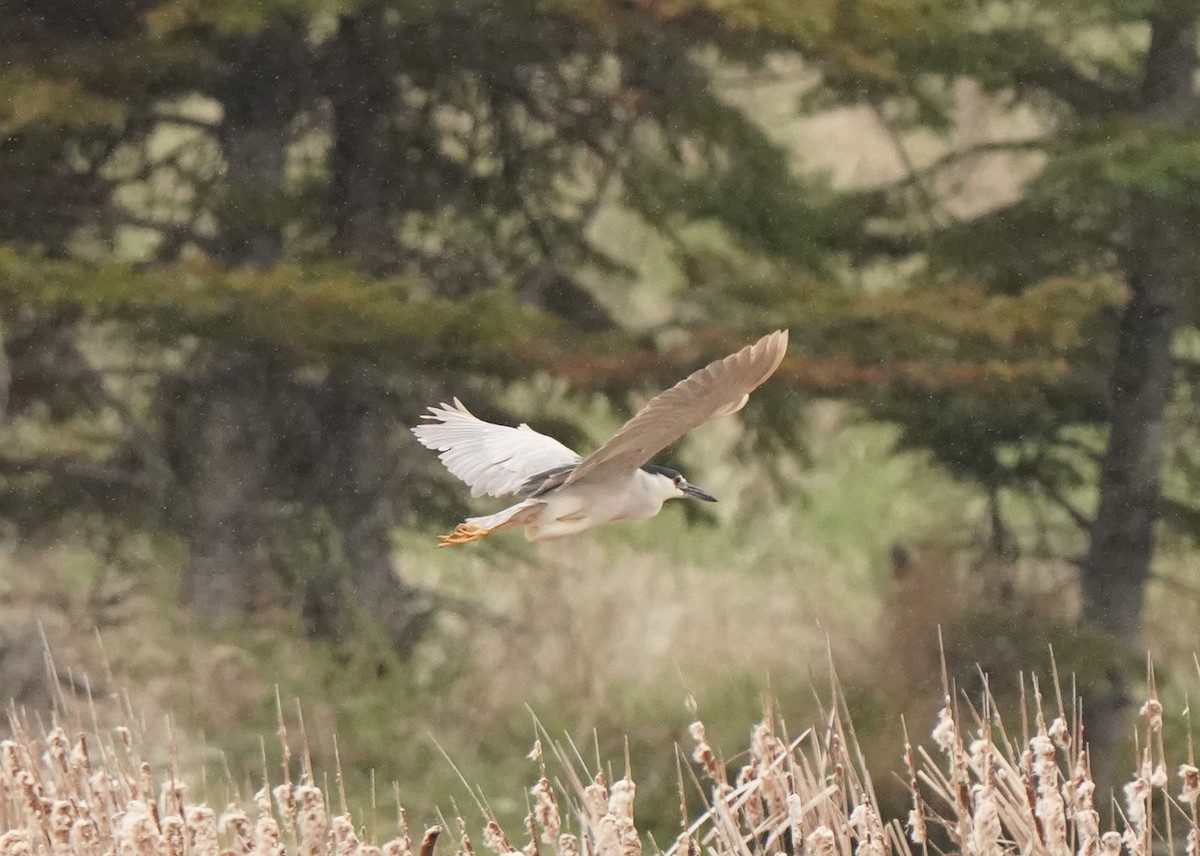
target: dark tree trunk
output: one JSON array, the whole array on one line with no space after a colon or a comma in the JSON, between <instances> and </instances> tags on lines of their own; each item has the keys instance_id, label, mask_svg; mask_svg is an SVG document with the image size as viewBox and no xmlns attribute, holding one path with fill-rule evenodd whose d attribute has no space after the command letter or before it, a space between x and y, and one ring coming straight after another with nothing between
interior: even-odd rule
<instances>
[{"instance_id":1,"label":"dark tree trunk","mask_svg":"<svg viewBox=\"0 0 1200 856\"><path fill-rule=\"evenodd\" d=\"M1109 440L1101 468L1099 505L1081 575L1085 622L1133 648L1140 643L1142 605L1152 557L1154 529L1159 513L1164 417L1172 382L1171 346L1180 321L1182 301L1197 277L1195 245L1200 237L1190 201L1166 192L1146 191L1134 200L1129 213L1130 240L1125 265L1131 297L1122 314L1110 387ZM1194 79L1197 63L1195 12L1154 18L1143 84L1143 121L1168 126L1185 121L1195 102ZM1084 700L1092 746L1110 750L1119 739L1128 699L1122 676L1114 663L1111 689Z\"/></svg>"},{"instance_id":2,"label":"dark tree trunk","mask_svg":"<svg viewBox=\"0 0 1200 856\"><path fill-rule=\"evenodd\" d=\"M207 374L190 380L194 388L181 398L188 403L187 420L173 420L182 436L169 438L172 456L186 475L183 524L189 554L181 582L182 602L212 619L223 620L245 613L256 584L260 527L256 517L264 498L270 466L271 415L261 380L271 373L259 354L234 353L215 356ZM224 110L220 136L226 164L225 191L219 212L218 260L228 266L266 267L278 263L282 253L281 215L285 164L291 122L299 109L303 70L307 65L302 31L287 23L274 23L253 36L230 37L223 48L223 65L215 93Z\"/></svg>"},{"instance_id":3,"label":"dark tree trunk","mask_svg":"<svg viewBox=\"0 0 1200 856\"><path fill-rule=\"evenodd\" d=\"M219 261L230 267L268 267L278 263L281 257L285 167L291 124L298 112L305 87L303 74L310 62L300 26L285 22L275 22L253 36L229 37L222 49L223 70L214 93L224 108L220 136L226 169L218 235Z\"/></svg>"},{"instance_id":4,"label":"dark tree trunk","mask_svg":"<svg viewBox=\"0 0 1200 856\"><path fill-rule=\"evenodd\" d=\"M396 155L391 125L396 108L392 47L381 7L368 5L340 19L338 33L330 49L328 65L328 89L332 110L334 135L330 159L330 215L334 225L333 248L338 252L354 259L368 272L379 276L394 270L397 260L392 218L399 193Z\"/></svg>"},{"instance_id":5,"label":"dark tree trunk","mask_svg":"<svg viewBox=\"0 0 1200 856\"><path fill-rule=\"evenodd\" d=\"M245 614L257 587L258 548L262 521L259 517L270 471L274 439L268 406L261 392L270 379L256 360L225 358L215 369L200 378L188 382L173 406L171 441L182 494L183 517L181 521L190 550L180 585L182 602L218 623Z\"/></svg>"},{"instance_id":6,"label":"dark tree trunk","mask_svg":"<svg viewBox=\"0 0 1200 856\"><path fill-rule=\"evenodd\" d=\"M375 276L395 271L398 261L393 218L402 192L393 125L397 108L393 50L382 7L369 4L341 18L327 63L334 135L330 163L330 214L335 228L333 248ZM395 649L409 652L420 636L432 612L427 597L401 580L394 563L389 535L393 520L391 501L397 453L390 411L370 376L353 369L336 373L328 380L325 422L327 434L328 508L340 535L351 589L364 613L377 620Z\"/></svg>"},{"instance_id":7,"label":"dark tree trunk","mask_svg":"<svg viewBox=\"0 0 1200 856\"><path fill-rule=\"evenodd\" d=\"M411 650L425 629L433 609L427 596L402 581L394 564L389 534L394 519L391 501L397 467L394 423L382 395L375 391L375 386L359 375L344 372L329 379L326 417L329 444L327 501L331 517L341 536L350 585L362 611L378 622L394 648L404 654Z\"/></svg>"}]
</instances>

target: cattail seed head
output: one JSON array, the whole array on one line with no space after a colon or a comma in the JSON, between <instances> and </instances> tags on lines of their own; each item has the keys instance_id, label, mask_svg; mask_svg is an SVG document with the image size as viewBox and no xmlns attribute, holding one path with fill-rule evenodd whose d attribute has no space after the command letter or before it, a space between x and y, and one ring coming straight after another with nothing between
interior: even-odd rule
<instances>
[{"instance_id":1,"label":"cattail seed head","mask_svg":"<svg viewBox=\"0 0 1200 856\"><path fill-rule=\"evenodd\" d=\"M1194 807L1198 797L1200 797L1200 768L1190 764L1183 764L1179 767L1178 775L1182 782L1180 798Z\"/></svg>"},{"instance_id":2,"label":"cattail seed head","mask_svg":"<svg viewBox=\"0 0 1200 856\"><path fill-rule=\"evenodd\" d=\"M164 856L184 856L186 849L186 827L183 818L178 815L172 814L162 818L161 827L164 845Z\"/></svg>"},{"instance_id":3,"label":"cattail seed head","mask_svg":"<svg viewBox=\"0 0 1200 856\"><path fill-rule=\"evenodd\" d=\"M161 834L146 804L140 800L132 800L126 806L118 827L118 848L122 856L159 856L160 850L164 849ZM215 851L205 856L216 856Z\"/></svg>"},{"instance_id":4,"label":"cattail seed head","mask_svg":"<svg viewBox=\"0 0 1200 856\"><path fill-rule=\"evenodd\" d=\"M352 821L348 815L342 814L334 816L332 823L333 839L337 856L358 856L360 851L361 843L354 829Z\"/></svg>"},{"instance_id":5,"label":"cattail seed head","mask_svg":"<svg viewBox=\"0 0 1200 856\"><path fill-rule=\"evenodd\" d=\"M820 825L805 839L805 856L837 856L837 843L835 833L826 826Z\"/></svg>"},{"instance_id":6,"label":"cattail seed head","mask_svg":"<svg viewBox=\"0 0 1200 856\"><path fill-rule=\"evenodd\" d=\"M319 788L309 785L303 784L296 787L294 796L298 811L297 827L300 838L300 851L303 856L323 856L325 845L325 840L329 826L323 795Z\"/></svg>"},{"instance_id":7,"label":"cattail seed head","mask_svg":"<svg viewBox=\"0 0 1200 856\"><path fill-rule=\"evenodd\" d=\"M608 804L608 812L614 815L620 819L632 821L633 817L633 806L636 789L635 783L626 776L612 785Z\"/></svg>"},{"instance_id":8,"label":"cattail seed head","mask_svg":"<svg viewBox=\"0 0 1200 856\"><path fill-rule=\"evenodd\" d=\"M489 821L485 826L483 834L484 845L499 856L506 856L517 851L506 834L496 821ZM470 845L464 844L464 851Z\"/></svg>"},{"instance_id":9,"label":"cattail seed head","mask_svg":"<svg viewBox=\"0 0 1200 856\"><path fill-rule=\"evenodd\" d=\"M218 856L220 850L218 842L218 834L215 811L206 804L187 806L185 817L185 825L187 833L188 849L191 856Z\"/></svg>"},{"instance_id":10,"label":"cattail seed head","mask_svg":"<svg viewBox=\"0 0 1200 856\"><path fill-rule=\"evenodd\" d=\"M284 829L288 834L292 834L295 829L296 806L295 799L295 791L287 784L281 784L272 790Z\"/></svg>"},{"instance_id":11,"label":"cattail seed head","mask_svg":"<svg viewBox=\"0 0 1200 856\"><path fill-rule=\"evenodd\" d=\"M608 812L609 795L604 774L601 772L596 775L593 783L585 787L582 800L584 812L590 824L596 824Z\"/></svg>"},{"instance_id":12,"label":"cattail seed head","mask_svg":"<svg viewBox=\"0 0 1200 856\"><path fill-rule=\"evenodd\" d=\"M954 721L952 709L948 701L939 713L938 721L933 730L931 735L934 742L944 753L948 754L954 751L958 744L957 728Z\"/></svg>"},{"instance_id":13,"label":"cattail seed head","mask_svg":"<svg viewBox=\"0 0 1200 856\"><path fill-rule=\"evenodd\" d=\"M251 854L254 850L254 837L252 824L246 813L237 804L230 804L218 819L218 829L232 838L235 852L243 854Z\"/></svg>"},{"instance_id":14,"label":"cattail seed head","mask_svg":"<svg viewBox=\"0 0 1200 856\"><path fill-rule=\"evenodd\" d=\"M13 829L0 836L0 856L32 856L33 852L29 834L25 829Z\"/></svg>"},{"instance_id":15,"label":"cattail seed head","mask_svg":"<svg viewBox=\"0 0 1200 856\"><path fill-rule=\"evenodd\" d=\"M553 844L557 841L561 831L561 820L557 801L549 781L544 775L530 791L533 801L533 813L535 822L542 831L541 838L544 843Z\"/></svg>"},{"instance_id":16,"label":"cattail seed head","mask_svg":"<svg viewBox=\"0 0 1200 856\"><path fill-rule=\"evenodd\" d=\"M1163 714L1164 710L1162 705L1156 698L1151 698L1146 701L1139 710L1139 714L1147 719L1149 725L1152 731L1157 731L1161 730L1163 722Z\"/></svg>"},{"instance_id":17,"label":"cattail seed head","mask_svg":"<svg viewBox=\"0 0 1200 856\"><path fill-rule=\"evenodd\" d=\"M255 824L255 846L254 850L255 856L282 856L284 850L280 838L280 828L274 817L268 813L260 815Z\"/></svg>"}]
</instances>

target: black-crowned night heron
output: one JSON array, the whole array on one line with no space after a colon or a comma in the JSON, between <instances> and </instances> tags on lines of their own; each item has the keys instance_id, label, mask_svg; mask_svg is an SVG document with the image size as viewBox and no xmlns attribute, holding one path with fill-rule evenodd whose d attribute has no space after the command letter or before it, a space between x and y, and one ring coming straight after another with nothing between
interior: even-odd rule
<instances>
[{"instance_id":1,"label":"black-crowned night heron","mask_svg":"<svg viewBox=\"0 0 1200 856\"><path fill-rule=\"evenodd\" d=\"M691 484L676 470L648 463L653 456L708 419L740 411L752 391L768 379L779 366L787 349L788 331L776 331L735 353L697 371L654 398L597 450L585 459L561 443L522 424L515 428L482 421L469 412L458 399L431 408L424 418L431 421L411 429L423 446L440 452L439 457L448 470L471 488L472 497L517 495L521 501L495 514L467 519L449 535L439 537L441 547L466 543L505 529L524 526L529 541L544 541L572 535L608 521L654 517L668 498L690 497L715 503L715 498Z\"/></svg>"}]
</instances>

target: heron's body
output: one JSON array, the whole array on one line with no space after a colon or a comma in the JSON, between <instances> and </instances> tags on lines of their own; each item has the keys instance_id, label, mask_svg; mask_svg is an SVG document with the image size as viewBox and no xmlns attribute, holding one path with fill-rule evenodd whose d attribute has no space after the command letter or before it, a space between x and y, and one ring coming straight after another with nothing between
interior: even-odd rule
<instances>
[{"instance_id":1,"label":"heron's body","mask_svg":"<svg viewBox=\"0 0 1200 856\"><path fill-rule=\"evenodd\" d=\"M536 542L553 540L574 535L600 524L621 520L645 519L657 515L666 500L684 495L669 478L639 468L630 476L604 481L586 481L551 490L539 497L531 497L492 515L467 519L464 524L491 532L500 527L524 526L527 539Z\"/></svg>"},{"instance_id":2,"label":"heron's body","mask_svg":"<svg viewBox=\"0 0 1200 856\"><path fill-rule=\"evenodd\" d=\"M479 420L458 401L430 408L429 422L411 429L422 444L438 451L447 468L471 487L473 495L518 495L523 500L494 514L466 519L451 535L441 537L443 546L469 542L501 530L522 526L529 541L545 541L571 536L608 521L653 518L668 499L690 496L715 503L716 499L691 484L677 471L647 463L650 457L706 419L735 412L744 405L750 392L775 372L787 346L787 331L778 331L722 360L712 363L652 400L596 452L584 459L560 443L523 425L513 428Z\"/></svg>"}]
</instances>

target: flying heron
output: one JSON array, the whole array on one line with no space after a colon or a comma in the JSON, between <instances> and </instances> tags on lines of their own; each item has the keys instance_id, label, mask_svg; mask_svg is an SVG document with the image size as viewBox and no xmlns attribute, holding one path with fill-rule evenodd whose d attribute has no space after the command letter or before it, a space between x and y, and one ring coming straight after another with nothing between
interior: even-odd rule
<instances>
[{"instance_id":1,"label":"flying heron","mask_svg":"<svg viewBox=\"0 0 1200 856\"><path fill-rule=\"evenodd\" d=\"M728 357L710 363L651 400L596 451L584 458L555 439L522 424L514 428L477 419L458 399L429 408L425 423L411 429L421 444L436 451L447 469L471 488L472 497L517 495L521 501L491 515L469 518L448 535L439 536L440 547L473 542L504 529L524 527L528 541L545 541L569 536L613 520L653 518L668 499L687 497L715 503L716 498L687 481L679 471L650 463L653 456L708 419L735 413L745 405L750 393L768 379L781 364L789 340L785 330L771 333Z\"/></svg>"}]
</instances>

